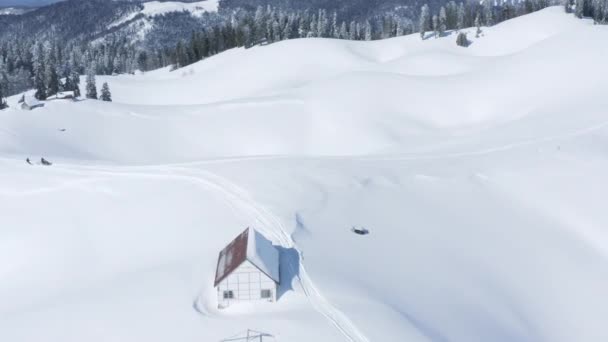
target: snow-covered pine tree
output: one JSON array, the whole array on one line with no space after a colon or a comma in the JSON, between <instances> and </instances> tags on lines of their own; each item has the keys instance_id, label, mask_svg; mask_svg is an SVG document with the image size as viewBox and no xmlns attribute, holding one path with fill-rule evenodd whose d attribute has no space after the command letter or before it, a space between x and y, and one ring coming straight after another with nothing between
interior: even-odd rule
<instances>
[{"instance_id":1,"label":"snow-covered pine tree","mask_svg":"<svg viewBox=\"0 0 608 342\"><path fill-rule=\"evenodd\" d=\"M80 75L77 69L73 68L70 75L70 79L72 87L68 90L74 91L74 95L75 97L79 97L81 96L80 87Z\"/></svg>"},{"instance_id":2,"label":"snow-covered pine tree","mask_svg":"<svg viewBox=\"0 0 608 342\"><path fill-rule=\"evenodd\" d=\"M101 100L104 101L111 102L112 100L110 89L107 82L104 82L102 86L101 93Z\"/></svg>"},{"instance_id":3,"label":"snow-covered pine tree","mask_svg":"<svg viewBox=\"0 0 608 342\"><path fill-rule=\"evenodd\" d=\"M457 14L458 6L453 0L448 2L445 6L446 14L446 29L455 29L457 25Z\"/></svg>"},{"instance_id":4,"label":"snow-covered pine tree","mask_svg":"<svg viewBox=\"0 0 608 342\"><path fill-rule=\"evenodd\" d=\"M255 44L260 43L264 39L266 32L266 14L264 9L262 6L258 6L255 13L254 18L254 33L253 33Z\"/></svg>"},{"instance_id":5,"label":"snow-covered pine tree","mask_svg":"<svg viewBox=\"0 0 608 342\"><path fill-rule=\"evenodd\" d=\"M87 72L86 81L86 98L93 99L98 99L97 90L96 85L95 70L94 66L91 66Z\"/></svg>"},{"instance_id":6,"label":"snow-covered pine tree","mask_svg":"<svg viewBox=\"0 0 608 342\"><path fill-rule=\"evenodd\" d=\"M443 36L445 32L447 29L447 15L445 7L442 6L440 9L439 20L439 24L438 31L440 36Z\"/></svg>"},{"instance_id":7,"label":"snow-covered pine tree","mask_svg":"<svg viewBox=\"0 0 608 342\"><path fill-rule=\"evenodd\" d=\"M457 29L460 30L464 29L465 25L465 10L464 3L461 2L458 7L457 18Z\"/></svg>"},{"instance_id":8,"label":"snow-covered pine tree","mask_svg":"<svg viewBox=\"0 0 608 342\"><path fill-rule=\"evenodd\" d=\"M5 98L8 94L9 81L8 80L8 74L7 76L8 71L2 57L0 55L0 110L1 110L7 107L6 103Z\"/></svg>"},{"instance_id":9,"label":"snow-covered pine tree","mask_svg":"<svg viewBox=\"0 0 608 342\"><path fill-rule=\"evenodd\" d=\"M48 59L46 66L47 76L47 93L46 91L47 96L51 96L57 94L60 89L60 82L59 77L57 73L57 67L56 62L54 57Z\"/></svg>"},{"instance_id":10,"label":"snow-covered pine tree","mask_svg":"<svg viewBox=\"0 0 608 342\"><path fill-rule=\"evenodd\" d=\"M333 13L331 28L333 38L340 38L340 31L341 27L338 26L337 12L335 10Z\"/></svg>"},{"instance_id":11,"label":"snow-covered pine tree","mask_svg":"<svg viewBox=\"0 0 608 342\"><path fill-rule=\"evenodd\" d=\"M430 15L429 8L427 4L426 4L421 7L421 11L419 19L419 30L421 38L424 39L426 31L429 29L430 23Z\"/></svg>"},{"instance_id":12,"label":"snow-covered pine tree","mask_svg":"<svg viewBox=\"0 0 608 342\"><path fill-rule=\"evenodd\" d=\"M8 71L7 67L6 66L1 57L0 56L0 109L4 109L2 108L2 99L8 95L9 88Z\"/></svg>"},{"instance_id":13,"label":"snow-covered pine tree","mask_svg":"<svg viewBox=\"0 0 608 342\"><path fill-rule=\"evenodd\" d=\"M349 39L352 40L357 40L357 26L355 21L351 21L350 23L349 34Z\"/></svg>"},{"instance_id":14,"label":"snow-covered pine tree","mask_svg":"<svg viewBox=\"0 0 608 342\"><path fill-rule=\"evenodd\" d=\"M339 38L342 39L348 39L349 37L348 31L347 28L346 22L343 21L341 24L339 32Z\"/></svg>"},{"instance_id":15,"label":"snow-covered pine tree","mask_svg":"<svg viewBox=\"0 0 608 342\"><path fill-rule=\"evenodd\" d=\"M59 76L57 72L57 49L55 44L51 43L47 43L45 47L46 54L45 55L45 70L46 92L46 97L51 96L56 94L59 92L60 84Z\"/></svg>"},{"instance_id":16,"label":"snow-covered pine tree","mask_svg":"<svg viewBox=\"0 0 608 342\"><path fill-rule=\"evenodd\" d=\"M579 18L583 18L585 15L585 8L586 0L576 0L575 5L575 15Z\"/></svg>"},{"instance_id":17,"label":"snow-covered pine tree","mask_svg":"<svg viewBox=\"0 0 608 342\"><path fill-rule=\"evenodd\" d=\"M1 83L0 84L0 110L7 108L8 106L5 99L5 86ZM0 81L1 82L1 78Z\"/></svg>"},{"instance_id":18,"label":"snow-covered pine tree","mask_svg":"<svg viewBox=\"0 0 608 342\"><path fill-rule=\"evenodd\" d=\"M489 27L489 26L493 26L494 22L493 6L494 6L493 0L484 0L484 11L485 25Z\"/></svg>"},{"instance_id":19,"label":"snow-covered pine tree","mask_svg":"<svg viewBox=\"0 0 608 342\"><path fill-rule=\"evenodd\" d=\"M367 41L371 41L372 39L372 26L370 22L368 21L366 21L365 28L365 40Z\"/></svg>"},{"instance_id":20,"label":"snow-covered pine tree","mask_svg":"<svg viewBox=\"0 0 608 342\"><path fill-rule=\"evenodd\" d=\"M44 53L44 49L42 43L38 43L34 49L33 54L33 68L34 78L35 98L39 100L44 100L47 98L45 76Z\"/></svg>"},{"instance_id":21,"label":"snow-covered pine tree","mask_svg":"<svg viewBox=\"0 0 608 342\"><path fill-rule=\"evenodd\" d=\"M478 38L482 32L481 27L481 21L479 13L476 16L475 20L476 32L476 37Z\"/></svg>"},{"instance_id":22,"label":"snow-covered pine tree","mask_svg":"<svg viewBox=\"0 0 608 342\"><path fill-rule=\"evenodd\" d=\"M397 22L396 32L396 36L403 36L405 33L402 22L400 21Z\"/></svg>"},{"instance_id":23,"label":"snow-covered pine tree","mask_svg":"<svg viewBox=\"0 0 608 342\"><path fill-rule=\"evenodd\" d=\"M0 110L2 110L8 107L6 100L4 96L4 94L2 90L0 90Z\"/></svg>"}]
</instances>

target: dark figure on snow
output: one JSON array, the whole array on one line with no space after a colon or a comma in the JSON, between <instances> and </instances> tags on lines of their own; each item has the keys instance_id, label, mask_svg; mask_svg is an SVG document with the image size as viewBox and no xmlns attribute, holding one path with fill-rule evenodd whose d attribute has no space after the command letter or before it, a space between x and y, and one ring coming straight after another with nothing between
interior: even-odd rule
<instances>
[{"instance_id":1,"label":"dark figure on snow","mask_svg":"<svg viewBox=\"0 0 608 342\"><path fill-rule=\"evenodd\" d=\"M33 164L31 162L29 158L30 157L26 158L26 162L31 165Z\"/></svg>"},{"instance_id":2,"label":"dark figure on snow","mask_svg":"<svg viewBox=\"0 0 608 342\"><path fill-rule=\"evenodd\" d=\"M43 158L41 158L41 164L47 166L53 165L52 164L52 163L48 161Z\"/></svg>"}]
</instances>

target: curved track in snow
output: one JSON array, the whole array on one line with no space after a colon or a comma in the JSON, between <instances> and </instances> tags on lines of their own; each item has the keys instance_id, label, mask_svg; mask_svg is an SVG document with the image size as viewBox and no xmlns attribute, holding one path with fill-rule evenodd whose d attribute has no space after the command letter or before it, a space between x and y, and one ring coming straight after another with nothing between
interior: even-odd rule
<instances>
[{"instance_id":1,"label":"curved track in snow","mask_svg":"<svg viewBox=\"0 0 608 342\"><path fill-rule=\"evenodd\" d=\"M369 340L347 316L324 297L308 274L305 267L302 263L301 253L279 218L266 208L251 198L250 194L245 190L232 182L209 171L176 166L161 166L157 168L145 167L136 167L117 170L112 168L91 168L74 165L70 167L57 167L65 171L74 171L74 169L83 169L101 175L156 177L186 180L206 189L211 189L221 195L227 204L233 211L237 215L245 216L248 221L256 224L255 228L271 238L282 247L295 249L299 255L299 264L290 264L286 265L297 277L300 286L313 307L318 312L350 342L369 342ZM199 298L195 298L193 305L193 309L202 315L205 311L197 304Z\"/></svg>"},{"instance_id":2,"label":"curved track in snow","mask_svg":"<svg viewBox=\"0 0 608 342\"><path fill-rule=\"evenodd\" d=\"M240 209L242 213L250 215L253 220L260 225L255 228L266 235L271 237L284 248L294 248L299 254L299 265L289 264L287 265L293 273L298 268L297 279L303 291L314 308L321 314L350 342L370 342L367 338L348 317L325 298L318 289L308 274L305 267L301 261L301 252L296 246L279 218L270 211L252 199L246 191L235 184L213 173L206 171L197 170L195 175L184 176L202 184L207 187L212 187L229 198L234 209ZM193 170L178 170L182 172ZM238 203L237 208L233 206Z\"/></svg>"}]
</instances>

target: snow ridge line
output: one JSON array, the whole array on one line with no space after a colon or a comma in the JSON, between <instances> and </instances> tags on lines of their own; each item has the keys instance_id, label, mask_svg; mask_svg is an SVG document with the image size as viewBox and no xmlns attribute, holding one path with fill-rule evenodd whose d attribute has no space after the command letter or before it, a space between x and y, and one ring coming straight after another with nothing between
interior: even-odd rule
<instances>
[{"instance_id":1,"label":"snow ridge line","mask_svg":"<svg viewBox=\"0 0 608 342\"><path fill-rule=\"evenodd\" d=\"M260 223L262 227L255 227L261 232L273 237L283 248L292 248L296 250L300 256L299 261L299 272L297 277L303 291L313 306L314 309L321 314L350 342L370 342L367 338L349 318L342 312L330 303L320 292L308 274L301 258L301 252L296 246L279 218L267 209L251 199L250 195L243 189L231 182L217 175L207 171L198 171L199 176L190 176L194 180L216 188L224 194L242 203L244 208L247 208L252 214L254 219ZM288 264L289 269L295 273L295 269L296 265ZM269 230L265 227L273 227Z\"/></svg>"}]
</instances>

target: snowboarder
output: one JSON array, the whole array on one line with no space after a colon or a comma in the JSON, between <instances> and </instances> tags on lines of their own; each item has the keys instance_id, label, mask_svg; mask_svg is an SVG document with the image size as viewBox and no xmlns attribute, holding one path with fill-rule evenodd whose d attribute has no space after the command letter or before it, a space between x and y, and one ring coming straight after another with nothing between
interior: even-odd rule
<instances>
[{"instance_id":1,"label":"snowboarder","mask_svg":"<svg viewBox=\"0 0 608 342\"><path fill-rule=\"evenodd\" d=\"M26 157L26 162L30 165L32 165L31 160L30 162L29 156L27 159Z\"/></svg>"},{"instance_id":2,"label":"snowboarder","mask_svg":"<svg viewBox=\"0 0 608 342\"><path fill-rule=\"evenodd\" d=\"M52 164L52 163L48 161L43 158L41 158L41 164L47 166L53 165Z\"/></svg>"}]
</instances>

